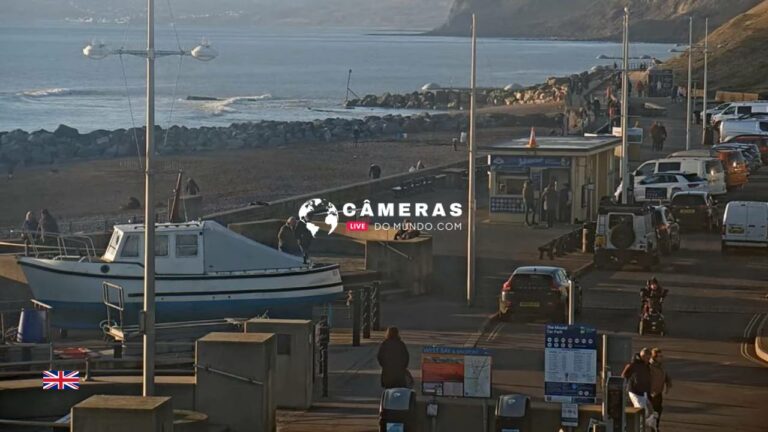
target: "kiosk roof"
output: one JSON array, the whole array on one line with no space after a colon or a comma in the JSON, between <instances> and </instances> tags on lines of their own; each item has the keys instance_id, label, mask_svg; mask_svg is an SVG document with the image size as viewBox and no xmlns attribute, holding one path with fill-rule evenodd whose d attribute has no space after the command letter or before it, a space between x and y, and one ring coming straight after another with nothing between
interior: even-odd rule
<instances>
[{"instance_id":1,"label":"kiosk roof","mask_svg":"<svg viewBox=\"0 0 768 432\"><path fill-rule=\"evenodd\" d=\"M621 144L621 138L612 136L596 137L568 136L545 136L536 138L537 144L537 148L528 148L529 138L521 138L503 142L488 145L480 146L479 150L487 152L501 152L510 151L515 153L528 152L535 152L538 154L545 154L550 152L557 153L591 153L603 150L617 146Z\"/></svg>"}]
</instances>

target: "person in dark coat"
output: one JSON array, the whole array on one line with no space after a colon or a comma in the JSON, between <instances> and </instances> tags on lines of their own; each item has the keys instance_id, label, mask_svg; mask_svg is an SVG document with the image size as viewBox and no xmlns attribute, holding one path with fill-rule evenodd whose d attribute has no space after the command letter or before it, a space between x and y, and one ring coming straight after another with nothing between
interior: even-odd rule
<instances>
[{"instance_id":1,"label":"person in dark coat","mask_svg":"<svg viewBox=\"0 0 768 432\"><path fill-rule=\"evenodd\" d=\"M355 148L358 147L360 135L360 129L356 126L353 130L353 144Z\"/></svg>"},{"instance_id":2,"label":"person in dark coat","mask_svg":"<svg viewBox=\"0 0 768 432\"><path fill-rule=\"evenodd\" d=\"M553 227L557 212L558 202L558 195L555 178L551 178L549 184L542 194L542 201L546 217L548 229L549 228Z\"/></svg>"},{"instance_id":3,"label":"person in dark coat","mask_svg":"<svg viewBox=\"0 0 768 432\"><path fill-rule=\"evenodd\" d=\"M559 192L558 196L559 206L559 221L567 223L570 221L570 217L572 200L572 195L569 183L565 183L563 187Z\"/></svg>"},{"instance_id":4,"label":"person in dark coat","mask_svg":"<svg viewBox=\"0 0 768 432\"><path fill-rule=\"evenodd\" d=\"M382 369L381 376L381 385L384 389L388 388L409 387L411 383L412 379L408 370L409 358L409 354L406 346L399 336L399 331L397 327L389 327L386 332L384 341L380 345L377 356L378 362Z\"/></svg>"},{"instance_id":5,"label":"person in dark coat","mask_svg":"<svg viewBox=\"0 0 768 432\"><path fill-rule=\"evenodd\" d=\"M294 230L294 234L299 246L302 255L306 264L309 258L309 249L311 245L313 238L311 231L307 228L305 220L298 220L295 226Z\"/></svg>"},{"instance_id":6,"label":"person in dark coat","mask_svg":"<svg viewBox=\"0 0 768 432\"><path fill-rule=\"evenodd\" d=\"M379 165L375 164L371 164L369 168L368 177L371 179L376 179L380 178L381 174L381 168Z\"/></svg>"},{"instance_id":7,"label":"person in dark coat","mask_svg":"<svg viewBox=\"0 0 768 432\"><path fill-rule=\"evenodd\" d=\"M282 252L297 256L302 256L303 254L300 248L296 237L295 230L297 223L296 217L291 216L281 228L278 234L278 249Z\"/></svg>"},{"instance_id":8,"label":"person in dark coat","mask_svg":"<svg viewBox=\"0 0 768 432\"><path fill-rule=\"evenodd\" d=\"M632 362L626 365L621 375L627 380L627 389L630 401L636 408L644 408L646 411L646 418L652 411L649 398L651 391L651 376L650 365L651 353L649 348L643 348L635 357Z\"/></svg>"},{"instance_id":9,"label":"person in dark coat","mask_svg":"<svg viewBox=\"0 0 768 432\"><path fill-rule=\"evenodd\" d=\"M199 186L197 184L194 180L194 179L190 177L187 182L185 189L186 193L190 196L194 196L199 194L200 190Z\"/></svg>"},{"instance_id":10,"label":"person in dark coat","mask_svg":"<svg viewBox=\"0 0 768 432\"><path fill-rule=\"evenodd\" d=\"M54 235L59 233L60 231L56 220L46 208L41 211L40 225L41 233L41 239L46 242L45 236L48 235Z\"/></svg>"}]
</instances>

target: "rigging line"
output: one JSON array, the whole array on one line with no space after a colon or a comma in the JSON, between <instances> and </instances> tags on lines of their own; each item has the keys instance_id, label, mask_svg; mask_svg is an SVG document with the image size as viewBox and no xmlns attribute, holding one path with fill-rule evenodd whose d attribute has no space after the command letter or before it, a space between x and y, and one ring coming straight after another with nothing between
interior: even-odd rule
<instances>
[{"instance_id":1,"label":"rigging line","mask_svg":"<svg viewBox=\"0 0 768 432\"><path fill-rule=\"evenodd\" d=\"M174 32L174 33L179 51L183 51L175 24L175 19L171 5L170 0L166 0L167 5L169 13L171 20L171 26Z\"/></svg>"},{"instance_id":2,"label":"rigging line","mask_svg":"<svg viewBox=\"0 0 768 432\"><path fill-rule=\"evenodd\" d=\"M132 105L125 68L124 62L122 53L119 56L124 82L125 89L128 102L129 110L131 119L133 136L136 147L137 152L137 156L139 163L139 167L143 172L144 166L142 161L141 154L140 145L138 140L137 131Z\"/></svg>"},{"instance_id":3,"label":"rigging line","mask_svg":"<svg viewBox=\"0 0 768 432\"><path fill-rule=\"evenodd\" d=\"M179 56L179 61L177 73L173 91L172 96L170 109L169 113L168 124L166 128L163 143L163 148L166 147L169 134L172 125L172 121L175 104L177 95L177 91L181 73L182 69L182 65L184 56Z\"/></svg>"}]
</instances>

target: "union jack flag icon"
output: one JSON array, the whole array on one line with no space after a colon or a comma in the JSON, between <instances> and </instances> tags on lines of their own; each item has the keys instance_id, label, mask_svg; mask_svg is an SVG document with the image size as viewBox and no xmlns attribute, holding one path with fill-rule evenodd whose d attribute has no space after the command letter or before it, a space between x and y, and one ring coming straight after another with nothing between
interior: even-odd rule
<instances>
[{"instance_id":1,"label":"union jack flag icon","mask_svg":"<svg viewBox=\"0 0 768 432\"><path fill-rule=\"evenodd\" d=\"M44 390L48 390L52 389L59 390L64 390L68 389L77 390L79 389L79 371L57 371L52 370L48 371L43 371L43 378L42 385Z\"/></svg>"}]
</instances>

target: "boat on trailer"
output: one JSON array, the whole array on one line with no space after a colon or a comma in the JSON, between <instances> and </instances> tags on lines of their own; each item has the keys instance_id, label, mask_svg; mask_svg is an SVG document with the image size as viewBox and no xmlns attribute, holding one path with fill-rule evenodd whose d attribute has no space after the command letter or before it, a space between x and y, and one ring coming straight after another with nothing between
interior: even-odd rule
<instances>
[{"instance_id":1,"label":"boat on trailer","mask_svg":"<svg viewBox=\"0 0 768 432\"><path fill-rule=\"evenodd\" d=\"M271 317L292 318L310 318L314 305L323 304L338 298L344 292L338 265L314 265L305 263L303 258L284 253L236 233L213 221L155 224L156 322L173 322L235 317L248 317L266 314ZM26 276L34 298L52 307L51 321L53 326L61 328L99 328L104 325L106 314L104 282L122 287L125 325L136 323L143 305L144 224L139 224L116 225L105 253L99 257L94 254L72 255L67 252L50 258L24 256L17 259Z\"/></svg>"}]
</instances>

